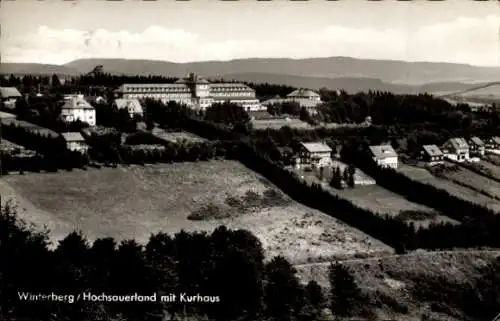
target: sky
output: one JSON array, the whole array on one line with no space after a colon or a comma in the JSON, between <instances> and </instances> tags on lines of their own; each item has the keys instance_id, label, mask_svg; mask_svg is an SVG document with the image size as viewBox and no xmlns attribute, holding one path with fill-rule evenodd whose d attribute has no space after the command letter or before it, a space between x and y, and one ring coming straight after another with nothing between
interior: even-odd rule
<instances>
[{"instance_id":1,"label":"sky","mask_svg":"<svg viewBox=\"0 0 500 321\"><path fill-rule=\"evenodd\" d=\"M450 0L439 2L416 0L410 2L353 0L328 1L324 0L297 1L277 0L268 1L244 0L237 1L197 0L186 1L164 0L151 1L131 0L114 1L94 0L63 1L59 0L18 0L0 2L1 39L0 48L2 62L20 62L62 64L81 58L111 58L148 59L183 62L248 58L297 58L343 56L359 58L462 63L483 66L500 66L500 1L485 1Z\"/></svg>"}]
</instances>

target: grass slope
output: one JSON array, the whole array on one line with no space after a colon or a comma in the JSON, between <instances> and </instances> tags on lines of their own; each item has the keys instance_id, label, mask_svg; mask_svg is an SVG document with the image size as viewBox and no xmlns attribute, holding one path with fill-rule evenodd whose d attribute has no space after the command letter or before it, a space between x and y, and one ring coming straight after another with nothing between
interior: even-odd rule
<instances>
[{"instance_id":1,"label":"grass slope","mask_svg":"<svg viewBox=\"0 0 500 321\"><path fill-rule=\"evenodd\" d=\"M382 304L379 312L387 318L392 318L396 320L421 320L419 316L431 303L442 304L443 302L426 301L416 296L415 292L419 287L422 280L429 280L440 278L447 282L456 283L468 282L479 276L478 270L491 262L500 255L500 251L466 251L432 252L418 251L403 255L396 255L384 258L370 258L362 260L352 260L340 262L348 267L353 273L357 282L364 292L371 296L376 297ZM329 289L328 274L328 264L310 264L296 266L300 278L304 283L309 281L314 280L324 287ZM453 311L459 314L450 319L442 317L437 320L461 320L460 311ZM406 308L409 312L405 317L397 311Z\"/></svg>"},{"instance_id":2,"label":"grass slope","mask_svg":"<svg viewBox=\"0 0 500 321\"><path fill-rule=\"evenodd\" d=\"M264 202L258 196L276 188L261 177L237 162L229 161L212 161L200 163L181 163L122 168L81 171L4 176L1 195L9 193L20 196L21 207L26 208L23 217L35 222L50 222L55 237L63 235L72 229L81 229L91 240L99 237L110 236L120 239L133 238L143 243L153 233L160 232L175 233L183 229L188 231L201 230L209 231L220 225L226 225L230 228L248 229L260 239L268 256L282 255L294 262L318 261L327 259L392 253L392 249L359 231L327 215L294 202L278 191L279 202ZM195 220L189 219L202 209L208 208L209 212L216 212L218 219ZM221 215L228 212L232 215Z\"/></svg>"}]
</instances>

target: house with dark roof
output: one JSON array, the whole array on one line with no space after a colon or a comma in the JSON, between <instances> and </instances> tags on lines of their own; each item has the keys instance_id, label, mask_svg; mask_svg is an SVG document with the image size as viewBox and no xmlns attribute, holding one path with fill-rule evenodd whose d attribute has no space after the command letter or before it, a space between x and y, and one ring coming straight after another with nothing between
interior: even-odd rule
<instances>
[{"instance_id":1,"label":"house with dark roof","mask_svg":"<svg viewBox=\"0 0 500 321\"><path fill-rule=\"evenodd\" d=\"M494 136L486 140L486 149L490 150L499 151L500 151L500 137L496 136Z\"/></svg>"},{"instance_id":2,"label":"house with dark roof","mask_svg":"<svg viewBox=\"0 0 500 321\"><path fill-rule=\"evenodd\" d=\"M458 137L454 137L456 138L451 138L446 141L442 146L442 150L446 157L456 161L462 162L470 159L470 150L469 146L467 142L464 138Z\"/></svg>"},{"instance_id":3,"label":"house with dark roof","mask_svg":"<svg viewBox=\"0 0 500 321\"><path fill-rule=\"evenodd\" d=\"M143 109L138 99L126 99L120 98L115 100L113 103L113 107L115 107L120 110L126 109L132 119L135 115L141 116L142 118L143 114Z\"/></svg>"},{"instance_id":4,"label":"house with dark roof","mask_svg":"<svg viewBox=\"0 0 500 321\"><path fill-rule=\"evenodd\" d=\"M433 166L438 164L442 164L444 161L444 154L439 148L437 145L423 145L420 152L420 160L426 163L430 166Z\"/></svg>"},{"instance_id":5,"label":"house with dark roof","mask_svg":"<svg viewBox=\"0 0 500 321\"><path fill-rule=\"evenodd\" d=\"M398 166L398 155L392 146L388 144L383 145L375 145L369 146L369 150L372 159L378 166L386 168L392 168L396 169Z\"/></svg>"},{"instance_id":6,"label":"house with dark roof","mask_svg":"<svg viewBox=\"0 0 500 321\"><path fill-rule=\"evenodd\" d=\"M86 153L88 150L88 146L83 136L78 132L64 132L66 133L61 133L61 137L63 138L66 143L67 148L72 151L77 151L82 153Z\"/></svg>"},{"instance_id":7,"label":"house with dark roof","mask_svg":"<svg viewBox=\"0 0 500 321\"><path fill-rule=\"evenodd\" d=\"M474 136L469 139L468 142L470 150L470 154L472 154L480 156L484 156L485 154L485 143L478 137Z\"/></svg>"},{"instance_id":8,"label":"house with dark roof","mask_svg":"<svg viewBox=\"0 0 500 321\"><path fill-rule=\"evenodd\" d=\"M300 164L308 164L318 166L327 165L331 162L332 150L327 144L320 142L314 142L310 143L300 143L299 150L299 158Z\"/></svg>"},{"instance_id":9,"label":"house with dark roof","mask_svg":"<svg viewBox=\"0 0 500 321\"><path fill-rule=\"evenodd\" d=\"M0 95L1 105L0 105L2 108L13 109L15 108L15 105L18 99L19 99L23 96L21 94L16 87L0 87Z\"/></svg>"}]
</instances>

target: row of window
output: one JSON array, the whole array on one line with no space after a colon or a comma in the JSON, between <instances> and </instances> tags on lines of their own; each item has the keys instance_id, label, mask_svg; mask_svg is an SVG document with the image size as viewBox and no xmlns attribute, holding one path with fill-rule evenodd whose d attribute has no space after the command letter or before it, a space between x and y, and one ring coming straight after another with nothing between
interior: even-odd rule
<instances>
[{"instance_id":1,"label":"row of window","mask_svg":"<svg viewBox=\"0 0 500 321\"><path fill-rule=\"evenodd\" d=\"M171 87L130 87L126 86L128 87L124 87L124 91L131 92L171 92L188 91L192 90L188 87L183 87L179 86ZM205 86L201 86L196 88L198 89L205 90L209 90L215 92L252 92L254 91L246 87L212 87L212 88Z\"/></svg>"}]
</instances>

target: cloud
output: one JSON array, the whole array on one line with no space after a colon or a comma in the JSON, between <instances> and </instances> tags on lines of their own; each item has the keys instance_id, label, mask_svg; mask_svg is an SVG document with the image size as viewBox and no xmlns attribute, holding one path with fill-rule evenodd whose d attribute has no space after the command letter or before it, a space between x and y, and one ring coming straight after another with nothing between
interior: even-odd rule
<instances>
[{"instance_id":1,"label":"cloud","mask_svg":"<svg viewBox=\"0 0 500 321\"><path fill-rule=\"evenodd\" d=\"M459 18L451 22L432 25L419 29L411 40L411 53L415 56L423 60L430 59L457 62L473 62L477 64L490 65L496 65L500 64L500 16L489 15L483 19L463 18Z\"/></svg>"},{"instance_id":2,"label":"cloud","mask_svg":"<svg viewBox=\"0 0 500 321\"><path fill-rule=\"evenodd\" d=\"M407 28L381 30L362 28L349 28L334 25L319 31L299 34L299 39L303 41L305 45L311 48L324 48L329 51L331 55L339 55L363 57L368 57L378 59L399 59L416 61L444 61L482 65L500 65L500 16L491 15L481 19L475 18L460 17L451 21L421 27L417 29L412 29L410 23Z\"/></svg>"},{"instance_id":3,"label":"cloud","mask_svg":"<svg viewBox=\"0 0 500 321\"><path fill-rule=\"evenodd\" d=\"M204 60L222 60L251 57L288 57L292 58L338 56L350 56L363 58L461 62L482 65L496 65L500 63L500 45L499 40L500 16L491 15L482 19L461 17L454 20L412 29L410 20L406 28L394 28L384 29L347 27L334 24L322 29L295 33L274 34L270 29L268 38L225 39L216 41L209 41L199 34L180 29L171 29L160 26L151 26L139 32L117 31L102 29L91 30L57 29L41 26L33 33L17 39L1 40L3 61L51 63L59 64L80 58L94 57L109 58L154 59L181 62Z\"/></svg>"}]
</instances>

